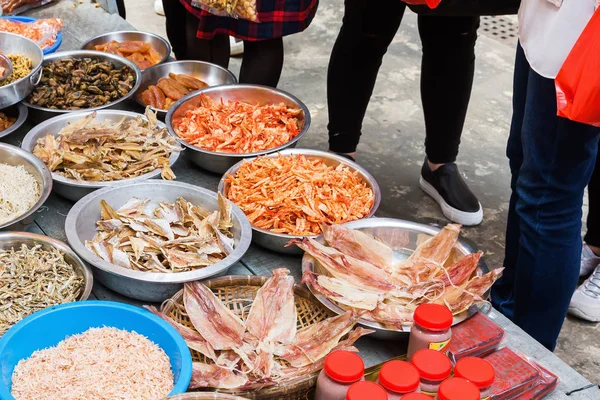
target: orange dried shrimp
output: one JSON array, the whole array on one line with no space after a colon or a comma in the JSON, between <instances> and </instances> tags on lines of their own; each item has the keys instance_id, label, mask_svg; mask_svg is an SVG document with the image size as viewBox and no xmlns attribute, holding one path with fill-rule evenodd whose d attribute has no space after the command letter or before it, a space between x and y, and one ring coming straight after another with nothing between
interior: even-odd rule
<instances>
[{"instance_id":1,"label":"orange dried shrimp","mask_svg":"<svg viewBox=\"0 0 600 400\"><path fill-rule=\"evenodd\" d=\"M322 233L320 224L339 224L367 217L374 204L374 192L361 178L357 172L353 172L348 166L341 164L335 167L326 165L323 160L316 158L308 158L303 155L280 155L276 157L261 157L243 163L235 176L228 176L226 180L231 185L227 197L243 210L253 226L274 232L295 235L317 235Z\"/></svg>"},{"instance_id":2,"label":"orange dried shrimp","mask_svg":"<svg viewBox=\"0 0 600 400\"><path fill-rule=\"evenodd\" d=\"M205 95L201 95L200 106L185 113L184 117L173 122L176 134L190 144L209 151L240 154L249 153L276 148L289 142L300 133L301 125L299 117L301 110L289 107L283 104L254 105L236 101L218 102Z\"/></svg>"},{"instance_id":3,"label":"orange dried shrimp","mask_svg":"<svg viewBox=\"0 0 600 400\"><path fill-rule=\"evenodd\" d=\"M8 19L2 18L0 20L0 31L11 33L26 37L35 42L43 49L51 47L56 41L57 34L59 33L62 28L63 23L61 19L57 18L43 19L29 23L14 21Z\"/></svg>"}]
</instances>

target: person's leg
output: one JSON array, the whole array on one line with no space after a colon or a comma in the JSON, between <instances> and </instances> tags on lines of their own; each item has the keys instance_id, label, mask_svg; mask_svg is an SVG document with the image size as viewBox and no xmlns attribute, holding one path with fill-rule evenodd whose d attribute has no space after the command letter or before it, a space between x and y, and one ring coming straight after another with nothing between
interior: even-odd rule
<instances>
[{"instance_id":1,"label":"person's leg","mask_svg":"<svg viewBox=\"0 0 600 400\"><path fill-rule=\"evenodd\" d=\"M592 177L588 186L588 203L589 205L587 221L587 232L584 239L587 244L594 252L598 256L600 256L600 161L597 161Z\"/></svg>"},{"instance_id":2,"label":"person's leg","mask_svg":"<svg viewBox=\"0 0 600 400\"><path fill-rule=\"evenodd\" d=\"M279 81L283 67L284 53L283 38L272 39L259 41L244 41L244 53L240 73L240 83L258 84L272 87L276 87Z\"/></svg>"},{"instance_id":3,"label":"person's leg","mask_svg":"<svg viewBox=\"0 0 600 400\"><path fill-rule=\"evenodd\" d=\"M119 16L124 19L126 19L126 8L124 2L124 0L116 0L117 7Z\"/></svg>"},{"instance_id":4,"label":"person's leg","mask_svg":"<svg viewBox=\"0 0 600 400\"><path fill-rule=\"evenodd\" d=\"M199 20L192 14L187 12L185 25L186 41L186 58L192 60L204 61L216 64L224 68L228 68L230 56L229 39L229 35L216 35L211 39L198 39L197 34Z\"/></svg>"},{"instance_id":5,"label":"person's leg","mask_svg":"<svg viewBox=\"0 0 600 400\"><path fill-rule=\"evenodd\" d=\"M346 0L343 24L333 48L329 64L327 79L327 95L329 115L329 150L338 153L354 153L359 142L362 124L383 58L400 25L406 6L402 1L392 0L379 0L376 7L368 0Z\"/></svg>"},{"instance_id":6,"label":"person's leg","mask_svg":"<svg viewBox=\"0 0 600 400\"><path fill-rule=\"evenodd\" d=\"M186 32L187 16L188 12L182 4L177 0L162 0L165 14L165 19L167 36L172 48L174 54L177 59L182 60L187 59L186 48Z\"/></svg>"},{"instance_id":7,"label":"person's leg","mask_svg":"<svg viewBox=\"0 0 600 400\"><path fill-rule=\"evenodd\" d=\"M516 210L516 205L518 197L516 190L516 183L523 160L523 152L521 140L521 135L527 96L527 86L530 69L521 46L518 46L515 64L513 87L513 112L510 133L507 146L507 152L511 173L511 187L512 193L510 198L505 243L504 271L501 277L494 285L491 290L492 305L508 318L512 320L514 316L514 292L517 261L519 251L520 229L520 218Z\"/></svg>"},{"instance_id":8,"label":"person's leg","mask_svg":"<svg viewBox=\"0 0 600 400\"><path fill-rule=\"evenodd\" d=\"M583 194L592 174L598 150L600 129L557 117L554 80L545 78L530 70L527 91L527 98L521 136L523 158L516 184L517 201L515 209L520 219L520 238L515 277L514 322L547 348L553 350L565 318L570 300L578 280L582 240L581 235Z\"/></svg>"}]
</instances>

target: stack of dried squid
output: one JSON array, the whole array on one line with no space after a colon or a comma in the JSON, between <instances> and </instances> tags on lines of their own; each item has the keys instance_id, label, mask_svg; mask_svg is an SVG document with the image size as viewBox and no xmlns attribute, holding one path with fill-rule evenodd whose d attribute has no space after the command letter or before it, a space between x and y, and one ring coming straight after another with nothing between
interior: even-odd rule
<instances>
[{"instance_id":1,"label":"stack of dried squid","mask_svg":"<svg viewBox=\"0 0 600 400\"><path fill-rule=\"evenodd\" d=\"M182 335L189 347L205 357L206 362L194 362L190 389L206 388L251 390L284 383L319 370L323 367L325 357L332 351L340 349L358 351L352 346L359 337L374 332L361 328L353 329L359 317L359 313L349 312L297 330L297 316L294 295L294 280L286 268L273 270L273 275L258 291L245 320L240 319L208 288L199 282L185 283L183 297L184 311L191 321L193 328L185 326L152 306L146 307L151 311L171 324Z\"/></svg>"},{"instance_id":2,"label":"stack of dried squid","mask_svg":"<svg viewBox=\"0 0 600 400\"><path fill-rule=\"evenodd\" d=\"M394 263L392 248L365 233L338 225L323 227L326 246L313 239L292 240L289 244L295 244L318 260L328 274L318 274L310 270L304 273L303 282L311 286L312 290L325 296L345 309L366 311L362 318L375 321L395 330L413 324L413 312L418 305L425 303L445 304L455 315L467 310L475 301L483 301L482 296L500 276L503 269L497 269L482 276L474 276L482 252L469 254L446 268L445 264L458 240L460 225L451 224L443 228L440 233L421 244L407 260Z\"/></svg>"}]
</instances>

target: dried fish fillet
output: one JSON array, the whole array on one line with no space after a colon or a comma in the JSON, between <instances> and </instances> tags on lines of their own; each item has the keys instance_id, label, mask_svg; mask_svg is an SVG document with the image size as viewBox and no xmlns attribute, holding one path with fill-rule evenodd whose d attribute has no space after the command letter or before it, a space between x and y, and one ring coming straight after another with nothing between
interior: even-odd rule
<instances>
[{"instance_id":1,"label":"dried fish fillet","mask_svg":"<svg viewBox=\"0 0 600 400\"><path fill-rule=\"evenodd\" d=\"M230 213L232 208L220 203L220 210L210 213L180 197L172 204L161 202L155 204L149 199L140 199L133 197L117 210L113 209L105 200L101 200L101 220L97 222L97 235L90 241L86 241L86 247L105 261L123 267L141 271L171 273L184 272L212 265L224 259L233 250L234 244L231 222L219 224L219 220L231 221L231 215L221 217L222 213ZM222 230L215 225L223 226Z\"/></svg>"}]
</instances>

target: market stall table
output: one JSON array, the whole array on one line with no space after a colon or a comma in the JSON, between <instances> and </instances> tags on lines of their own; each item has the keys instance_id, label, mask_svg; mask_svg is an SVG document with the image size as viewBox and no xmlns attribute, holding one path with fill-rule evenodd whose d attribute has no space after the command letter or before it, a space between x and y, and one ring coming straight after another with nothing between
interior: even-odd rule
<instances>
[{"instance_id":1,"label":"market stall table","mask_svg":"<svg viewBox=\"0 0 600 400\"><path fill-rule=\"evenodd\" d=\"M590 382L530 337L498 312L492 311L489 316L507 332L504 344L530 357L560 377L560 384L557 390L546 399L553 400L568 399L581 400L600 399L600 389L593 387L567 395L571 391L590 385ZM116 15L110 15L104 10L88 3L73 7L71 2L63 1L26 13L36 18L62 17L64 21L62 50L77 50L86 40L99 34L112 31L134 29L131 25ZM245 256L229 270L227 274L240 274L269 275L274 268L285 266L289 268L298 282L301 275L301 258L277 254L253 245ZM66 216L73 203L53 193L49 199L36 215L34 224L30 226L30 231L47 235L66 242L64 226ZM380 341L364 338L357 344L367 365L374 365L404 353L406 349L407 342ZM186 182L216 191L220 176L208 173L195 167L184 154L173 169L178 181ZM103 300L112 300L141 305L141 303L121 296L96 283L93 292L95 298ZM30 118L19 131L7 137L3 141L19 146L23 136L37 123ZM142 111L135 102L131 101L124 105L132 111Z\"/></svg>"}]
</instances>

